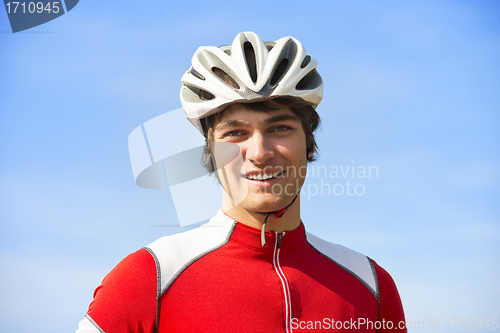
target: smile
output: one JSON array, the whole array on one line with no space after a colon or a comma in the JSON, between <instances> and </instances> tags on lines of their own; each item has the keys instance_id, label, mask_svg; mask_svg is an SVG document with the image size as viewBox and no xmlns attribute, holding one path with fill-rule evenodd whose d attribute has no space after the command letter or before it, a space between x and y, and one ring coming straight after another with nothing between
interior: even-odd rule
<instances>
[{"instance_id":1,"label":"smile","mask_svg":"<svg viewBox=\"0 0 500 333\"><path fill-rule=\"evenodd\" d=\"M246 175L246 178L252 180L262 181L267 180L281 176L284 172L285 171L277 171L279 172L272 173L254 174L252 174Z\"/></svg>"}]
</instances>

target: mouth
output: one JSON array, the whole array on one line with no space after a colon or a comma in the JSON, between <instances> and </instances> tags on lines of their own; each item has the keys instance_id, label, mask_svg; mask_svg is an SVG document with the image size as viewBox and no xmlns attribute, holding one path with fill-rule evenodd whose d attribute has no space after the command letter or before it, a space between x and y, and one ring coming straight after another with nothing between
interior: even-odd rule
<instances>
[{"instance_id":1,"label":"mouth","mask_svg":"<svg viewBox=\"0 0 500 333\"><path fill-rule=\"evenodd\" d=\"M252 180L255 181L265 181L281 177L284 173L285 172L283 169L282 171L278 171L273 173L260 173L248 174L246 175L246 179Z\"/></svg>"}]
</instances>

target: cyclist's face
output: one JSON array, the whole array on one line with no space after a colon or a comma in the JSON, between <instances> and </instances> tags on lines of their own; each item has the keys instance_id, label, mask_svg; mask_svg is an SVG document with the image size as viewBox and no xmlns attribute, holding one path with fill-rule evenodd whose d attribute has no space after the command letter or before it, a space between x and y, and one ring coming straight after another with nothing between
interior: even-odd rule
<instances>
[{"instance_id":1,"label":"cyclist's face","mask_svg":"<svg viewBox=\"0 0 500 333\"><path fill-rule=\"evenodd\" d=\"M219 171L219 176L223 185L233 198L239 197L243 199L239 205L249 211L258 212L263 212L279 210L289 204L303 185L306 173L307 160L306 151L306 137L300 121L289 108L267 112L256 111L242 104L236 104L229 107L222 115L219 121L214 127L214 142L226 142L235 144L240 148L241 158L235 160L224 168L225 175Z\"/></svg>"}]
</instances>

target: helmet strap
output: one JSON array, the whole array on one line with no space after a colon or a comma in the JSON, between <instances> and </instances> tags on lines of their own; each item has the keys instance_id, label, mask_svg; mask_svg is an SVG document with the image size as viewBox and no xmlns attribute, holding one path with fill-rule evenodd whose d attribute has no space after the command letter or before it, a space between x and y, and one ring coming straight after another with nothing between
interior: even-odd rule
<instances>
[{"instance_id":1,"label":"helmet strap","mask_svg":"<svg viewBox=\"0 0 500 333\"><path fill-rule=\"evenodd\" d=\"M274 213L275 219L281 218L288 209L294 203L300 192L300 190L299 190L290 204L279 210L272 212L267 212L263 213L259 212L256 213L262 214L266 214L266 216L261 229L261 241L262 247L264 247L266 243L265 236L265 229L267 221L270 215Z\"/></svg>"}]
</instances>

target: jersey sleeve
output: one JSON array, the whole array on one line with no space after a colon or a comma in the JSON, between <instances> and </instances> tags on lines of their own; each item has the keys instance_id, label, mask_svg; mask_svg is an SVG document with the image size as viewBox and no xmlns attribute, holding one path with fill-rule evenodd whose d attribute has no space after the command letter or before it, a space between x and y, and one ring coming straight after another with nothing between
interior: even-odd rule
<instances>
[{"instance_id":1,"label":"jersey sleeve","mask_svg":"<svg viewBox=\"0 0 500 333\"><path fill-rule=\"evenodd\" d=\"M103 279L102 283L95 291L93 300L84 319L80 323L76 333L147 333L155 331L158 306L157 299L159 292L157 265L154 257L146 249L142 249L125 258Z\"/></svg>"},{"instance_id":2,"label":"jersey sleeve","mask_svg":"<svg viewBox=\"0 0 500 333\"><path fill-rule=\"evenodd\" d=\"M379 320L382 324L382 328L379 332L384 333L393 332L406 332L404 312L401 300L396 286L390 274L372 260L376 273L378 284L380 302L379 309Z\"/></svg>"}]
</instances>

